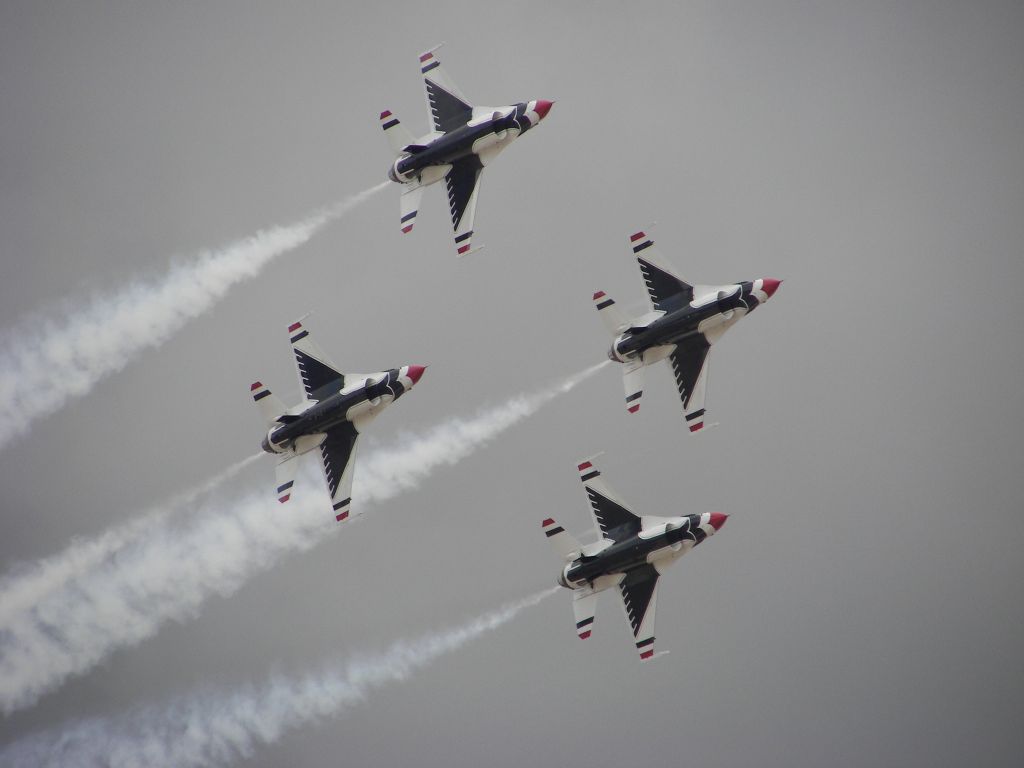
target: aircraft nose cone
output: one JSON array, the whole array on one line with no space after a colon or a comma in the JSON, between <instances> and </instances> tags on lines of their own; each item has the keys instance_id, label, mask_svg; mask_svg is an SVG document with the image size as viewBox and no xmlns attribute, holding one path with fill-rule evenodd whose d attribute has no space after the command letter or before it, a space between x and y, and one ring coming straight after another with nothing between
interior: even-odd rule
<instances>
[{"instance_id":1,"label":"aircraft nose cone","mask_svg":"<svg viewBox=\"0 0 1024 768\"><path fill-rule=\"evenodd\" d=\"M710 525L714 528L716 532L721 530L725 523L728 517L728 515L718 512L712 512L710 515Z\"/></svg>"},{"instance_id":2,"label":"aircraft nose cone","mask_svg":"<svg viewBox=\"0 0 1024 768\"><path fill-rule=\"evenodd\" d=\"M782 282L783 281L771 278L763 278L763 289L769 298L772 297Z\"/></svg>"},{"instance_id":3,"label":"aircraft nose cone","mask_svg":"<svg viewBox=\"0 0 1024 768\"><path fill-rule=\"evenodd\" d=\"M418 383L424 372L426 370L426 366L416 365L410 365L408 368L408 375L414 384Z\"/></svg>"},{"instance_id":4,"label":"aircraft nose cone","mask_svg":"<svg viewBox=\"0 0 1024 768\"><path fill-rule=\"evenodd\" d=\"M545 118L554 102L546 100L538 100L535 105L534 109L541 119Z\"/></svg>"}]
</instances>

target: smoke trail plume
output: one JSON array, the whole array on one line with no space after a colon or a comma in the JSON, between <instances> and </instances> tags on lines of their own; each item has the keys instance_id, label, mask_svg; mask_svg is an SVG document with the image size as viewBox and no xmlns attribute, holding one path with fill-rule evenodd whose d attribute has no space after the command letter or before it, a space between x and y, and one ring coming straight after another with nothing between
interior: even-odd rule
<instances>
[{"instance_id":1,"label":"smoke trail plume","mask_svg":"<svg viewBox=\"0 0 1024 768\"><path fill-rule=\"evenodd\" d=\"M452 628L395 643L382 653L355 658L343 664L333 664L302 677L274 677L258 687L252 686L236 691L182 697L163 706L152 706L118 718L90 718L59 732L40 733L16 743L0 753L0 763L17 767L78 766L132 767L142 765L205 766L227 764L252 755L257 747L276 742L286 731L325 720L362 701L377 688L405 680L441 656L451 652L512 620L516 615L558 591L556 586Z\"/></svg>"},{"instance_id":2,"label":"smoke trail plume","mask_svg":"<svg viewBox=\"0 0 1024 768\"><path fill-rule=\"evenodd\" d=\"M265 229L218 250L205 251L190 260L172 267L162 278L136 282L112 294L99 296L59 321L36 317L23 321L19 326L0 334L0 448L27 431L32 421L65 405L69 399L87 394L100 380L117 371L142 350L161 345L188 322L207 311L236 284L259 274L271 260L306 243L319 231L389 184L384 182L292 224Z\"/></svg>"},{"instance_id":3,"label":"smoke trail plume","mask_svg":"<svg viewBox=\"0 0 1024 768\"><path fill-rule=\"evenodd\" d=\"M2 630L19 615L44 599L55 591L66 588L71 581L112 556L129 543L135 541L174 512L188 507L262 457L262 451L235 464L198 486L175 496L131 521L111 529L96 537L85 539L75 539L59 554L28 564L17 565L0 580L0 639L4 636Z\"/></svg>"},{"instance_id":4,"label":"smoke trail plume","mask_svg":"<svg viewBox=\"0 0 1024 768\"><path fill-rule=\"evenodd\" d=\"M182 621L196 616L207 597L231 595L254 574L269 568L286 553L307 550L340 529L330 515L330 504L321 483L304 483L284 513L271 492L269 476L266 488L226 502L207 501L190 519L167 517L150 526L111 555L91 565L32 604L4 614L6 619L0 626L0 709L7 713L29 705L73 675L82 674L118 648L133 645L155 634L166 620ZM361 460L356 470L357 485L353 497L355 511L413 488L438 468L459 461L596 372L603 362L537 393L516 397L471 419L452 419L419 436L404 437L399 448L375 451Z\"/></svg>"}]
</instances>

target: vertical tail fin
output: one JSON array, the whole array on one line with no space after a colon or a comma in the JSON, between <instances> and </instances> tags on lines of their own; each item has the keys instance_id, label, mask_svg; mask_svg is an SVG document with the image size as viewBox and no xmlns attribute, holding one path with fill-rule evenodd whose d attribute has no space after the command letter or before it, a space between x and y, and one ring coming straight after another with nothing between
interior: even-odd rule
<instances>
[{"instance_id":1,"label":"vertical tail fin","mask_svg":"<svg viewBox=\"0 0 1024 768\"><path fill-rule=\"evenodd\" d=\"M255 403L259 409L262 417L269 427L277 423L279 417L287 410L283 403L264 385L258 381L251 384L251 394Z\"/></svg>"},{"instance_id":2,"label":"vertical tail fin","mask_svg":"<svg viewBox=\"0 0 1024 768\"><path fill-rule=\"evenodd\" d=\"M380 114L380 122L393 153L397 155L403 152L404 147L414 143L415 141L412 135L390 111L386 110Z\"/></svg>"}]
</instances>

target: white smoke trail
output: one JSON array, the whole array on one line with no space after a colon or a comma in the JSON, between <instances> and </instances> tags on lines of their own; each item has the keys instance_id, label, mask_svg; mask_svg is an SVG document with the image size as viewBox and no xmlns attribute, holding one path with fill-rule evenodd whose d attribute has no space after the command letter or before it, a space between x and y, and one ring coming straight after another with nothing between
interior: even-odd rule
<instances>
[{"instance_id":1,"label":"white smoke trail","mask_svg":"<svg viewBox=\"0 0 1024 768\"><path fill-rule=\"evenodd\" d=\"M396 643L382 653L355 658L344 664L334 664L302 677L273 677L262 685L231 692L218 692L182 697L163 706L151 706L118 718L97 718L81 721L64 730L40 733L17 742L0 753L0 763L14 767L77 766L133 767L143 765L206 766L227 764L252 755L257 747L278 741L286 731L325 720L362 701L377 688L405 680L441 656L451 652L512 620L515 616L559 590L555 586L453 628Z\"/></svg>"},{"instance_id":2,"label":"white smoke trail","mask_svg":"<svg viewBox=\"0 0 1024 768\"><path fill-rule=\"evenodd\" d=\"M188 522L171 516L147 528L137 538L48 593L41 600L12 613L0 627L0 707L6 714L29 705L71 676L85 672L117 648L133 645L155 634L163 623L193 618L208 597L231 595L254 574L267 569L286 553L307 550L340 528L331 517L325 490L308 482L284 510L271 493L264 489L224 504L206 503ZM419 436L405 437L398 448L377 451L361 460L356 470L357 483L354 506L389 499L401 491L414 488L437 468L457 462L597 371L604 362L537 393L518 397L470 419L452 419Z\"/></svg>"},{"instance_id":3,"label":"white smoke trail","mask_svg":"<svg viewBox=\"0 0 1024 768\"><path fill-rule=\"evenodd\" d=\"M59 589L66 589L70 581L109 558L129 543L137 540L154 526L176 511L186 509L263 456L262 452L240 461L196 487L181 493L130 521L89 539L74 539L61 553L27 564L16 565L0 581L0 638L4 629L18 615L41 601L49 594Z\"/></svg>"},{"instance_id":4,"label":"white smoke trail","mask_svg":"<svg viewBox=\"0 0 1024 768\"><path fill-rule=\"evenodd\" d=\"M304 244L323 228L390 184L386 181L292 224L265 229L218 250L204 251L188 262L175 265L160 279L136 282L112 294L97 297L58 321L34 316L0 335L0 448L27 431L32 421L65 405L69 399L85 395L102 379L124 367L140 350L161 345L188 322L207 311L237 283L256 276L273 259Z\"/></svg>"},{"instance_id":5,"label":"white smoke trail","mask_svg":"<svg viewBox=\"0 0 1024 768\"><path fill-rule=\"evenodd\" d=\"M354 482L354 498L382 501L414 488L438 466L456 464L508 428L536 412L550 401L574 388L610 362L604 361L566 379L554 386L531 394L525 394L512 398L502 405L472 419L454 419L437 427L421 438L406 438L401 445L386 452L386 459L360 466Z\"/></svg>"}]
</instances>

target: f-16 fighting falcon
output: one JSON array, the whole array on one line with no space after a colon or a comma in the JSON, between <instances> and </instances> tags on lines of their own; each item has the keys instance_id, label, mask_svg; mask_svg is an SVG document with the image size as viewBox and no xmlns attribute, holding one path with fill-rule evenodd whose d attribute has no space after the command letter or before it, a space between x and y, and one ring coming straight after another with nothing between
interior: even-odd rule
<instances>
[{"instance_id":1,"label":"f-16 fighting falcon","mask_svg":"<svg viewBox=\"0 0 1024 768\"><path fill-rule=\"evenodd\" d=\"M300 380L305 392L305 400L289 410L261 381L251 384L251 394L268 426L268 432L262 443L263 451L281 456L276 468L277 495L281 504L290 500L300 457L318 447L336 519L339 523L349 517L355 448L360 433L381 411L415 385L424 373L425 366L411 365L370 374L344 374L323 354L301 322L294 322L288 329Z\"/></svg>"},{"instance_id":2,"label":"f-16 fighting falcon","mask_svg":"<svg viewBox=\"0 0 1024 768\"><path fill-rule=\"evenodd\" d=\"M425 85L429 115L433 128L432 132L416 140L391 111L380 114L381 125L392 149L398 156L387 173L390 179L404 186L400 201L400 228L404 234L412 230L422 198L424 188L445 178L458 256L470 253L480 173L503 150L517 138L545 118L554 102L537 100L500 107L474 107L446 73L435 53L436 48L419 56Z\"/></svg>"},{"instance_id":3,"label":"f-16 fighting falcon","mask_svg":"<svg viewBox=\"0 0 1024 768\"><path fill-rule=\"evenodd\" d=\"M666 358L670 359L690 432L696 432L704 427L709 348L735 323L774 295L782 281L768 278L723 285L695 285L680 278L664 260L648 236L642 231L631 235L631 244L647 287L652 309L649 313L634 319L626 317L611 298L602 291L593 294L593 301L605 326L614 338L608 357L624 364L625 405L630 413L638 412L643 391L643 368Z\"/></svg>"},{"instance_id":4,"label":"f-16 fighting falcon","mask_svg":"<svg viewBox=\"0 0 1024 768\"><path fill-rule=\"evenodd\" d=\"M595 543L582 545L551 518L542 521L543 529L554 549L566 561L557 583L573 591L573 608L578 636L583 640L591 636L598 593L612 587L618 588L633 631L636 647L643 662L654 657L654 627L658 579L676 560L722 528L728 516L718 512L675 517L636 516L605 482L591 459L578 464L578 470L587 493L600 539Z\"/></svg>"}]
</instances>

